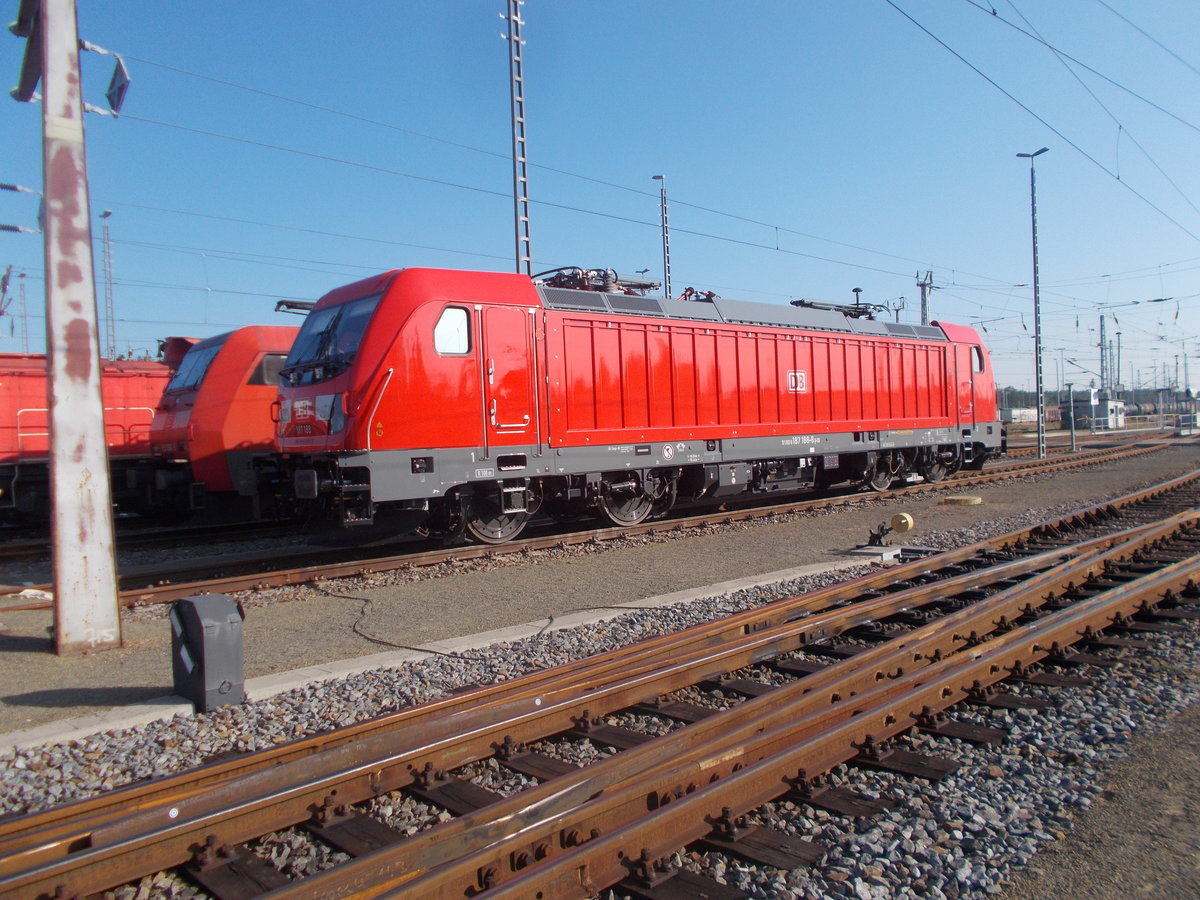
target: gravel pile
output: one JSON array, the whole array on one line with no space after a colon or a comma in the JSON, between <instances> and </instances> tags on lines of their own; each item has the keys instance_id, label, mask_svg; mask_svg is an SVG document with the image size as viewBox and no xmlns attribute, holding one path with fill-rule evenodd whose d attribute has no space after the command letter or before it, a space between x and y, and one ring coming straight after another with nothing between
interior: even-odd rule
<instances>
[{"instance_id":1,"label":"gravel pile","mask_svg":"<svg viewBox=\"0 0 1200 900\"><path fill-rule=\"evenodd\" d=\"M786 801L770 804L756 815L759 822L829 845L831 851L818 867L787 872L758 868L714 854L679 854L679 864L740 888L756 898L841 897L880 900L895 897L972 898L996 894L1014 866L1027 862L1039 847L1060 837L1073 815L1095 802L1102 768L1124 753L1132 736L1151 731L1200 697L1200 626L1192 622L1177 633L1152 638L1156 649L1129 657L1086 688L1042 693L1058 701L1052 712L958 710L957 716L1007 730L1011 738L998 748L980 749L951 740L909 734L903 740L909 747L961 760L964 767L938 785L843 767L834 773L835 780L900 800L896 809L867 820L849 820ZM0 813L23 813L191 767L228 753L262 749L440 697L462 686L496 682L824 586L867 571L861 570L804 579L667 608L633 612L582 628L542 633L534 638L311 685L265 700L75 741L0 756ZM263 839L254 850L291 875L332 866L339 857L297 830ZM946 550L1058 516L1076 508L1063 506L921 538L924 545ZM412 833L448 816L413 799L390 795L373 801L373 813L402 832ZM467 776L503 794L519 789L524 782L489 761L469 768ZM171 876L159 876L116 896L199 896ZM567 740L540 745L541 750L580 764L608 752ZM648 728L645 717L616 716L611 721L636 728ZM637 540L673 540L667 535ZM437 577L425 569L416 577Z\"/></svg>"}]
</instances>

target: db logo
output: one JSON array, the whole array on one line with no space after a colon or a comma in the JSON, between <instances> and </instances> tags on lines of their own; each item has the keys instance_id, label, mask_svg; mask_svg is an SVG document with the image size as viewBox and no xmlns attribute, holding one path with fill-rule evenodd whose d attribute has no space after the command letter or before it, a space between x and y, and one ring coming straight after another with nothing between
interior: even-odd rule
<instances>
[{"instance_id":1,"label":"db logo","mask_svg":"<svg viewBox=\"0 0 1200 900\"><path fill-rule=\"evenodd\" d=\"M807 393L808 388L807 381L807 371L793 370L788 372L788 392L793 393Z\"/></svg>"}]
</instances>

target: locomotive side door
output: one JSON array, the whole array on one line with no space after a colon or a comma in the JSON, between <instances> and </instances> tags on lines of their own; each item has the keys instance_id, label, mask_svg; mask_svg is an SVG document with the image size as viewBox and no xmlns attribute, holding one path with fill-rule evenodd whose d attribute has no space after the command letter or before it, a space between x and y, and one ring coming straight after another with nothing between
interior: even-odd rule
<instances>
[{"instance_id":1,"label":"locomotive side door","mask_svg":"<svg viewBox=\"0 0 1200 900\"><path fill-rule=\"evenodd\" d=\"M482 363L485 427L489 444L508 445L534 442L536 434L535 361L533 335L534 318L529 308L490 306L482 309Z\"/></svg>"},{"instance_id":2,"label":"locomotive side door","mask_svg":"<svg viewBox=\"0 0 1200 900\"><path fill-rule=\"evenodd\" d=\"M953 344L956 357L956 390L958 409L958 418L960 425L973 427L975 423L975 412L973 350L971 346L963 344Z\"/></svg>"}]
</instances>

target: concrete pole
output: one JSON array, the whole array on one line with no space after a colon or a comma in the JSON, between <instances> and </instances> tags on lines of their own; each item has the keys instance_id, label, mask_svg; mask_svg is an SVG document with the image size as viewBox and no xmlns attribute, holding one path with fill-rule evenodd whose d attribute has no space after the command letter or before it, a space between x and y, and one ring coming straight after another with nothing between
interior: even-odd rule
<instances>
[{"instance_id":1,"label":"concrete pole","mask_svg":"<svg viewBox=\"0 0 1200 900\"><path fill-rule=\"evenodd\" d=\"M45 216L44 221L47 347L50 376L50 411L55 634L57 653L64 654L120 646L122 638L114 552L113 526L100 375L100 356L85 151L75 0L41 0L41 30L43 57L43 157Z\"/></svg>"}]
</instances>

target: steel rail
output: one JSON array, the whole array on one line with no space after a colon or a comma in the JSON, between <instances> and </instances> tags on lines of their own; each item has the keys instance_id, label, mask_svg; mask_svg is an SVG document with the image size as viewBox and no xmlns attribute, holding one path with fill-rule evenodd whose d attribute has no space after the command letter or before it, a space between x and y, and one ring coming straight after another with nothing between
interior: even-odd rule
<instances>
[{"instance_id":1,"label":"steel rail","mask_svg":"<svg viewBox=\"0 0 1200 900\"><path fill-rule=\"evenodd\" d=\"M606 665L611 672L624 668L628 659L658 646L660 654L671 655L694 644L719 643L737 635L844 602L860 594L894 589L897 584L1005 547L1035 541L1040 533L1056 534L1096 520L1117 507L1139 502L1186 485L1200 474L1195 473L1132 494L1104 506L1078 511L1053 522L1011 532L1007 535L917 561L735 615L721 621L691 628L679 634L659 637L550 670L534 672L509 681L441 699L317 737L303 739L254 756L213 763L185 774L165 777L0 823L0 860L13 857L29 846L54 847L71 841L63 835L102 826L125 810L149 808L167 802L166 798L204 792L212 786L257 770L321 752L339 744L352 743L407 723L422 724L474 705L490 703L498 696L537 696L559 678L570 678L587 669L601 678Z\"/></svg>"},{"instance_id":2,"label":"steel rail","mask_svg":"<svg viewBox=\"0 0 1200 900\"><path fill-rule=\"evenodd\" d=\"M269 894L270 900L295 900L312 891L329 900L377 898L433 867L443 866L435 878L423 878L417 897L464 896L480 870L492 871L494 879L516 874L515 860L547 857L572 845L565 834L585 835L596 826L606 833L612 823L589 812L579 815L591 799L633 778L649 779L655 771L668 771L658 781L688 785L688 793L712 771L709 760L742 761L767 753L759 743L764 732L787 727L789 743L807 739L814 726L802 724L815 720L823 727L858 715L858 699L877 685L932 664L1003 628L1008 620L1043 606L1067 580L1103 572L1106 564L1128 547L1115 552L1093 552L1088 560L1078 558L933 623L918 628L805 677L643 745L522 792L488 808L421 833L392 848L353 860L334 870ZM652 788L642 785L631 813L634 817L672 800L669 789L656 796ZM1139 544L1144 546L1197 519L1197 514L1187 514ZM679 781L679 770L691 773L691 780ZM771 644L774 635L761 635L761 640ZM490 857L481 863L479 852Z\"/></svg>"},{"instance_id":3,"label":"steel rail","mask_svg":"<svg viewBox=\"0 0 1200 900\"><path fill-rule=\"evenodd\" d=\"M517 794L491 807L431 829L392 847L269 894L271 900L295 900L312 891L329 900L374 898L435 866L445 866L434 885L430 877L421 882L419 896L461 896L483 884L472 883L476 871L491 870L494 877L515 875L515 860L547 857L572 845L564 834L587 834L594 826L606 831L611 824L588 814L586 822L575 815L589 800L631 778L648 778L652 770L670 769L661 779L678 779L680 768L691 773L691 790L710 770L707 761L714 757L732 763L766 753L759 744L761 733L791 724L787 742L806 739L812 726L796 725L816 715L822 726L858 715L856 697L902 674L930 665L1004 626L1007 620L1042 607L1066 581L1098 574L1129 547L1116 552L1093 551L1088 559L1076 557L1039 576L928 625L913 630L800 679L635 748ZM646 787L626 815L639 815L672 799L667 792L656 800ZM1190 513L1138 541L1142 547L1197 519ZM910 608L901 601L879 611L885 614ZM484 863L469 854L482 852L491 856ZM557 816L552 827L538 824ZM763 642L772 643L773 635L761 635Z\"/></svg>"},{"instance_id":4,"label":"steel rail","mask_svg":"<svg viewBox=\"0 0 1200 900\"><path fill-rule=\"evenodd\" d=\"M878 686L855 698L853 715L800 742L793 739L802 722L764 733L757 747L731 758L729 748L719 747L700 765L662 774L655 785L639 781L600 795L574 814L622 805L629 809L641 804L638 816L622 827L589 840L581 836L578 844L528 867L506 882L471 895L490 900L509 898L587 898L635 873L640 864L661 860L681 847L712 832L715 823L743 814L784 794L810 774L829 770L911 727L918 715L927 710L939 712L968 698L978 686L990 686L1009 677L1013 670L1035 664L1061 646L1070 645L1161 599L1166 592L1180 590L1200 573L1200 560L1190 558L1142 580L1116 588L993 639L987 644ZM407 897L433 898L452 895L441 892L437 871L384 894L363 894L397 900ZM496 873L497 851L506 848L502 842L461 863L476 875ZM561 822L553 821L521 833L521 841L534 844L544 837L566 841ZM664 789L672 801L647 813L647 798Z\"/></svg>"},{"instance_id":5,"label":"steel rail","mask_svg":"<svg viewBox=\"0 0 1200 900\"><path fill-rule=\"evenodd\" d=\"M10 887L31 890L36 882L49 891L82 876L78 889L94 890L99 883L118 884L143 872L130 873L128 855L136 852L140 860L154 859L156 869L186 861L188 847L203 845L210 833L219 833L223 843L236 843L305 819L332 796L350 804L411 783L423 757L437 759L439 766L452 767L486 756L508 736L522 741L569 728L578 718L581 707L620 708L742 666L762 656L801 646L810 634L825 636L840 629L808 619L778 627L778 633L757 633L742 639L740 647L698 648L694 658L679 659L665 668L661 659L647 663L613 684L598 686L581 701L576 690L564 698L546 695L540 704L527 701L463 714L454 725L460 734L432 736L424 729L405 740L404 734L390 734L380 747L340 748L356 752L333 752L313 766L309 758L213 789L203 796L187 798L168 809L150 809L87 835L88 849L63 860L48 862L0 884L0 892ZM931 603L937 592L926 587L870 602L878 616L913 606L919 594ZM1087 564L1104 557L1101 551L1059 565L1062 575L1055 583L1061 590L1069 578L1081 579ZM1160 538L1165 528L1143 529L1142 545ZM856 615L842 627L859 625L869 613L856 607ZM957 613L945 628L963 627ZM841 609L813 619L846 615ZM1042 555L1058 560L1060 551ZM1129 552L1125 546L1106 555ZM987 631L981 618L975 630ZM77 835L74 846L86 842ZM1034 581L1051 583L1044 577Z\"/></svg>"},{"instance_id":6,"label":"steel rail","mask_svg":"<svg viewBox=\"0 0 1200 900\"><path fill-rule=\"evenodd\" d=\"M843 582L671 634L659 636L549 669L534 671L511 680L477 688L412 707L330 733L295 741L253 756L210 764L182 775L170 776L56 807L18 819L0 820L0 867L19 850L15 837L36 834L37 838L26 838L26 843L47 843L57 839L51 829L59 818L99 826L113 810L150 806L181 793L183 782L194 783L195 792L207 791L213 784L241 776L254 769L278 766L293 759L325 751L338 744L356 742L406 723L422 728L427 721L458 714L460 710L491 702L497 697L539 696L565 679L607 677L607 673L624 671L630 659L656 652L667 657L693 645L716 644L783 620L825 609L865 594L889 590L911 579L1029 539L1047 524L1043 524ZM1067 530L1083 518L1101 515L1099 508L1065 516L1051 527Z\"/></svg>"},{"instance_id":7,"label":"steel rail","mask_svg":"<svg viewBox=\"0 0 1200 900\"><path fill-rule=\"evenodd\" d=\"M678 635L660 637L551 670L532 673L510 681L414 707L326 735L300 740L254 757L211 764L193 772L124 788L0 824L0 859L14 855L27 845L52 846L63 839L57 830L64 821L76 823L73 828L100 827L122 809L139 809L162 803L162 798L204 791L216 783L238 777L259 767L271 766L322 751L336 744L354 742L405 723L424 723L469 706L491 702L496 696L538 696L554 679L590 669L600 678L606 664L610 670L622 670L628 658L658 645L667 656L690 644L723 642L732 636L848 600L859 594L892 589L901 582L1013 544L1026 544L1042 533L1058 533L1095 520L1112 508L1107 505L1089 510L1082 510L1053 522L1015 531L1010 534L870 575L729 617L719 622L694 627ZM1114 501L1116 505L1138 502L1189 483L1192 477L1182 477Z\"/></svg>"},{"instance_id":8,"label":"steel rail","mask_svg":"<svg viewBox=\"0 0 1200 900\"><path fill-rule=\"evenodd\" d=\"M585 670L593 681L627 668L629 658L655 652L668 657L694 645L719 644L739 635L854 599L861 594L892 590L904 582L1016 544L1026 544L1042 533L1059 533L1096 520L1121 505L1132 504L1182 486L1200 476L1200 472L1134 493L1104 506L1076 512L1062 518L886 570L733 615L719 621L695 626L677 634L662 636L552 669L530 673L519 678L441 699L317 737L303 739L254 756L211 764L192 772L135 785L6 822L0 822L0 866L29 845L54 846L56 842L71 842L56 831L61 820L75 823L72 828L100 827L123 809L139 809L166 802L162 799L208 790L212 785L247 774L257 768L271 767L345 743L353 743L409 722L418 726L472 706L490 703L497 697L537 697L561 680L579 677Z\"/></svg>"}]
</instances>

